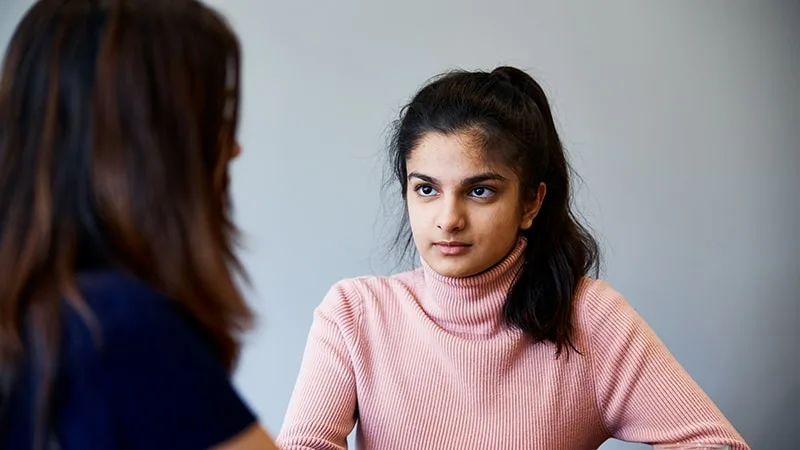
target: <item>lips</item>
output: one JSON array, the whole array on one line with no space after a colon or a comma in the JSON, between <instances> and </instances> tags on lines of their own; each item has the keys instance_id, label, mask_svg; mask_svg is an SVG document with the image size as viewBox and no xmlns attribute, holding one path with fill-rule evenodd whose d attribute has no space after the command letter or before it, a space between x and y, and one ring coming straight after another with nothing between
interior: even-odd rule
<instances>
[{"instance_id":1,"label":"lips","mask_svg":"<svg viewBox=\"0 0 800 450\"><path fill-rule=\"evenodd\" d=\"M450 247L467 247L471 245L469 244L464 242L456 241L438 241L433 244L437 246Z\"/></svg>"},{"instance_id":2,"label":"lips","mask_svg":"<svg viewBox=\"0 0 800 450\"><path fill-rule=\"evenodd\" d=\"M456 241L439 241L434 243L434 247L441 253L446 256L453 256L465 253L472 245L464 242Z\"/></svg>"}]
</instances>

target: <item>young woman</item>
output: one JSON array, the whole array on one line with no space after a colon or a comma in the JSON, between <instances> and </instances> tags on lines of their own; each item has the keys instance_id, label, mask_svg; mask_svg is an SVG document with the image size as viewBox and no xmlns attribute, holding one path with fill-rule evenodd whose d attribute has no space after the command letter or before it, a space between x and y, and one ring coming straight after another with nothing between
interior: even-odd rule
<instances>
[{"instance_id":1,"label":"young woman","mask_svg":"<svg viewBox=\"0 0 800 450\"><path fill-rule=\"evenodd\" d=\"M387 277L363 277L337 282L316 310L300 373L278 442L284 450L343 449L356 422L359 450L452 449L595 449L609 438L646 443L719 443L740 450L749 446L620 294L606 283L587 277L598 261L598 244L572 214L568 164L543 90L529 75L512 67L500 67L489 73L459 71L444 75L423 88L403 110L393 139L393 168L405 200L409 238L422 258L420 269Z\"/></svg>"},{"instance_id":2,"label":"young woman","mask_svg":"<svg viewBox=\"0 0 800 450\"><path fill-rule=\"evenodd\" d=\"M0 448L7 450L206 449L275 449L274 445L228 380L239 350L239 337L252 316L234 282L240 271L231 246L235 230L227 210L227 166L238 151L235 138L239 100L239 46L236 36L219 15L195 0L149 1L37 0L18 26L7 51L0 81Z\"/></svg>"}]
</instances>

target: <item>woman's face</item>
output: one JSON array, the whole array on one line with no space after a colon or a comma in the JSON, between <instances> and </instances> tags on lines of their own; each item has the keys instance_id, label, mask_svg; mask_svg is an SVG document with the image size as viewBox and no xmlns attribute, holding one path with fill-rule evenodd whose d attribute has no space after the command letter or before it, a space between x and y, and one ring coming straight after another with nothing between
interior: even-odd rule
<instances>
[{"instance_id":1,"label":"woman's face","mask_svg":"<svg viewBox=\"0 0 800 450\"><path fill-rule=\"evenodd\" d=\"M517 242L520 230L529 228L541 205L544 194L544 184L540 188L538 196L522 203L519 178L511 168L489 163L483 155L483 150L472 145L469 136L464 134L447 135L436 132L425 135L406 162L408 176L407 205L414 242L421 256L432 269L443 276L466 277L480 273L496 265L511 251Z\"/></svg>"}]
</instances>

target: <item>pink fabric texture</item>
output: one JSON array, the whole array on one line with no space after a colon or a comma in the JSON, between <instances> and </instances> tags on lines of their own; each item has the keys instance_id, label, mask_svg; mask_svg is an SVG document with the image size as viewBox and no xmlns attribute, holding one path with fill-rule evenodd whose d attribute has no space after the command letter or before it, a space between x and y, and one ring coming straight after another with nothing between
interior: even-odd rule
<instances>
[{"instance_id":1,"label":"pink fabric texture","mask_svg":"<svg viewBox=\"0 0 800 450\"><path fill-rule=\"evenodd\" d=\"M729 444L733 450L750 449L743 439L626 300L607 283L585 278L576 294L574 343L581 354L570 351L556 359L553 344L533 344L523 333L504 324L501 307L521 265L525 243L522 239L511 254L491 271L469 278L449 278L438 275L423 262L420 269L388 277L365 277L343 280L334 285L316 310L300 372L278 442L284 450L330 450L346 448L346 438L356 424L356 443L359 450L466 449L595 449L609 438L648 443L680 442Z\"/></svg>"}]
</instances>

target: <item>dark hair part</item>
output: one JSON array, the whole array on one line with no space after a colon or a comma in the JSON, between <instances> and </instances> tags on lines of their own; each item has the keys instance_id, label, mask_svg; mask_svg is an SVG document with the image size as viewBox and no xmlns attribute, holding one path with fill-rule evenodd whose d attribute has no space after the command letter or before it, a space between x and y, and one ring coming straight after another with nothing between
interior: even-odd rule
<instances>
[{"instance_id":1,"label":"dark hair part","mask_svg":"<svg viewBox=\"0 0 800 450\"><path fill-rule=\"evenodd\" d=\"M400 183L403 199L407 194L407 161L422 138L429 133L452 135L465 133L479 144L488 159L501 161L516 170L521 183L522 201L535 197L540 183L546 184L547 194L531 228L520 232L527 240L523 266L516 282L509 292L503 311L507 323L522 330L536 342L545 341L554 343L558 355L567 347L573 348L573 299L582 277L599 268L599 246L586 227L579 223L571 205L570 168L554 122L544 90L531 76L516 68L503 66L490 72L458 70L441 75L422 88L402 110L391 141L392 166L395 178ZM394 242L405 254L413 245L406 210L403 224Z\"/></svg>"},{"instance_id":2,"label":"dark hair part","mask_svg":"<svg viewBox=\"0 0 800 450\"><path fill-rule=\"evenodd\" d=\"M37 393L37 449L51 424L47 424L61 337L60 309L66 301L91 323L91 313L78 292L77 273L92 268L116 268L137 277L179 304L204 328L222 363L232 370L239 355L239 334L250 326L252 315L237 286L237 278L247 279L234 254L236 231L229 214L227 167L235 145L239 99L240 43L221 16L195 0L38 0L19 23L7 51L0 80L0 425L8 408L9 397L25 361L31 361L41 383Z\"/></svg>"}]
</instances>

